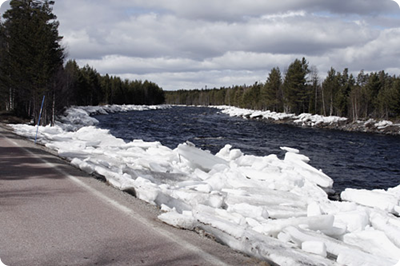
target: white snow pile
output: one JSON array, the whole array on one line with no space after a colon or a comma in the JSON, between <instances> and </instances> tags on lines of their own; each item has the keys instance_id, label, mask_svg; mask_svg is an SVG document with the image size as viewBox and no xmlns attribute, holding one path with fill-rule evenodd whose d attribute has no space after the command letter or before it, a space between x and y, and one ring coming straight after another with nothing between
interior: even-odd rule
<instances>
[{"instance_id":1,"label":"white snow pile","mask_svg":"<svg viewBox=\"0 0 400 266\"><path fill-rule=\"evenodd\" d=\"M267 111L254 110L241 108L230 106L226 106L220 105L222 106L213 106L213 108L216 108L221 110L221 112L229 115L233 117L255 118L259 118L276 120L277 121L279 120L292 119L296 118L295 114L280 113L267 110Z\"/></svg>"},{"instance_id":2,"label":"white snow pile","mask_svg":"<svg viewBox=\"0 0 400 266\"><path fill-rule=\"evenodd\" d=\"M297 118L294 122L294 123L299 124L303 126L309 126L313 127L318 125L321 124L327 124L331 125L340 123L341 122L345 122L349 119L342 117L334 116L330 116L314 115L307 113L302 113L295 118Z\"/></svg>"},{"instance_id":3,"label":"white snow pile","mask_svg":"<svg viewBox=\"0 0 400 266\"><path fill-rule=\"evenodd\" d=\"M221 112L234 117L253 118L270 120L291 122L300 126L307 127L340 127L345 130L347 129L344 125L350 125L348 130L352 131L356 130L361 131L383 132L400 135L400 124L385 120L379 121L372 119L365 121L358 121L350 123L348 122L348 118L336 116L330 116L314 115L307 113L303 113L299 115L283 113L272 112L268 110L265 111L246 109L230 106L213 106L213 107L221 110Z\"/></svg>"},{"instance_id":4,"label":"white snow pile","mask_svg":"<svg viewBox=\"0 0 400 266\"><path fill-rule=\"evenodd\" d=\"M102 114L104 115L112 113L116 113L134 111L139 111L161 109L170 108L170 106L164 105L151 106L143 105L105 105L103 106L80 106L78 107L74 106L67 109L64 113L64 115L58 118L57 125L68 131L75 131L84 126L93 126L98 124L98 121L90 116L95 115Z\"/></svg>"},{"instance_id":5,"label":"white snow pile","mask_svg":"<svg viewBox=\"0 0 400 266\"><path fill-rule=\"evenodd\" d=\"M70 132L71 124L65 126L61 123L54 127L40 127L38 141L57 151L60 156L69 159L73 165L88 173L97 173L105 177L109 183L115 187L133 194L138 198L160 207L163 212L158 219L179 228L204 230L232 248L279 265L394 265L400 261L400 186L386 190L364 190L346 189L341 195L343 201L330 201L324 191L332 187L333 182L331 178L308 164L309 159L294 148L281 147L287 153L282 160L273 154L263 157L248 155L227 145L215 155L197 148L192 143L184 143L173 149L165 147L159 142L145 142L141 140L133 140L128 143L109 134L108 130L99 129L93 126L89 115L91 107L76 107L68 110L68 117L60 121L87 121L89 125ZM35 127L24 125L13 125L18 134L33 138L36 132Z\"/></svg>"},{"instance_id":6,"label":"white snow pile","mask_svg":"<svg viewBox=\"0 0 400 266\"><path fill-rule=\"evenodd\" d=\"M394 124L393 122L385 120L379 121L374 120L376 119L370 119L364 122L360 121L359 122L359 123L363 123L365 127L369 127L376 128L379 130L385 129L388 127L394 126L396 127L400 127L400 124Z\"/></svg>"},{"instance_id":7,"label":"white snow pile","mask_svg":"<svg viewBox=\"0 0 400 266\"><path fill-rule=\"evenodd\" d=\"M385 120L383 120L375 123L375 127L377 127L379 129L383 129L389 126L392 126L393 124L393 122Z\"/></svg>"},{"instance_id":8,"label":"white snow pile","mask_svg":"<svg viewBox=\"0 0 400 266\"><path fill-rule=\"evenodd\" d=\"M216 106L214 107L223 110L220 112L227 114L231 116L241 117L256 118L269 119L278 121L281 120L293 120L293 123L305 126L313 127L317 126L321 124L330 125L337 124L341 122L345 122L349 119L342 117L334 116L330 116L314 115L307 113L303 113L299 115L283 113L272 112L268 110L266 111L252 110L229 106Z\"/></svg>"}]
</instances>

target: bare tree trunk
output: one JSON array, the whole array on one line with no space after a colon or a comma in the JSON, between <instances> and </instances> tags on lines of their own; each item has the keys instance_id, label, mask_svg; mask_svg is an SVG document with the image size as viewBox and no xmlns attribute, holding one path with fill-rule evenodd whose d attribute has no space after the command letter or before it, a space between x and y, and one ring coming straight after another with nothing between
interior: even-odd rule
<instances>
[{"instance_id":1,"label":"bare tree trunk","mask_svg":"<svg viewBox=\"0 0 400 266\"><path fill-rule=\"evenodd\" d=\"M358 119L358 115L359 117L358 112L358 110L357 99L354 99L354 105L355 117L355 121L359 120Z\"/></svg>"},{"instance_id":2,"label":"bare tree trunk","mask_svg":"<svg viewBox=\"0 0 400 266\"><path fill-rule=\"evenodd\" d=\"M315 87L315 94L314 107L314 111L315 113L319 112L317 111L318 103L317 105L318 101L318 83Z\"/></svg>"},{"instance_id":3,"label":"bare tree trunk","mask_svg":"<svg viewBox=\"0 0 400 266\"><path fill-rule=\"evenodd\" d=\"M10 88L9 91L9 111L13 111L14 109L14 89Z\"/></svg>"},{"instance_id":4,"label":"bare tree trunk","mask_svg":"<svg viewBox=\"0 0 400 266\"><path fill-rule=\"evenodd\" d=\"M53 94L52 109L52 113L51 122L51 126L54 126L55 124L55 105L56 101L55 92L53 89Z\"/></svg>"},{"instance_id":5,"label":"bare tree trunk","mask_svg":"<svg viewBox=\"0 0 400 266\"><path fill-rule=\"evenodd\" d=\"M322 98L323 112L324 116L326 116L326 111L325 100L324 91L324 87L322 87Z\"/></svg>"}]
</instances>

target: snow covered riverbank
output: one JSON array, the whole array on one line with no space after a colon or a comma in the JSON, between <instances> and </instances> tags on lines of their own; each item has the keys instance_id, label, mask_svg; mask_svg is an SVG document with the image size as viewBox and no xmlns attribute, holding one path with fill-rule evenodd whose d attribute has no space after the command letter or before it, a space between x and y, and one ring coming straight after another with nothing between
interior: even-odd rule
<instances>
[{"instance_id":1,"label":"snow covered riverbank","mask_svg":"<svg viewBox=\"0 0 400 266\"><path fill-rule=\"evenodd\" d=\"M48 147L57 151L59 156L69 159L73 165L89 173L96 173L105 177L110 184L122 190L128 191L145 201L159 206L164 212L158 218L174 226L189 229L203 229L232 248L281 265L395 265L400 259L400 185L391 189L374 191L347 189L341 195L343 202L330 201L324 191L332 188L333 180L321 171L310 166L308 158L292 148L282 147L286 154L284 159L280 159L274 154L264 157L246 155L228 145L215 155L197 148L190 143L182 143L173 150L156 142L145 142L141 140L133 140L128 143L109 134L108 130L95 128L97 121L89 115L132 110L144 110L169 107L123 106L106 106L101 107L77 107L68 109L65 117L60 118L55 127L40 127L38 141ZM36 132L35 127L24 125L12 125L18 134L34 139Z\"/></svg>"},{"instance_id":2,"label":"snow covered riverbank","mask_svg":"<svg viewBox=\"0 0 400 266\"><path fill-rule=\"evenodd\" d=\"M277 122L281 122L306 127L311 127L335 129L349 131L368 132L383 133L385 134L400 135L400 124L394 124L393 122L384 120L378 121L371 119L364 121L349 122L347 118L335 116L328 116L314 115L307 113L303 113L299 115L282 113L267 111L260 111L240 108L229 106L214 106L214 107L222 110L222 112L231 116L242 117L252 119L263 119Z\"/></svg>"}]
</instances>

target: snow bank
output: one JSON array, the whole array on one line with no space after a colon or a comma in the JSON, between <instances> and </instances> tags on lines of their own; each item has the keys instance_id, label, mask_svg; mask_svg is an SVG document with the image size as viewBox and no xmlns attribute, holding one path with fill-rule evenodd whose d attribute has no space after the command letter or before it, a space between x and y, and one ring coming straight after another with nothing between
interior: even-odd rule
<instances>
[{"instance_id":1,"label":"snow bank","mask_svg":"<svg viewBox=\"0 0 400 266\"><path fill-rule=\"evenodd\" d=\"M329 117L318 115L314 115L307 113L302 113L295 118L297 118L294 122L294 123L299 124L303 126L309 126L313 127L318 125L321 124L330 124L328 125L338 124L341 122L345 122L349 119L343 117L333 116L327 116Z\"/></svg>"},{"instance_id":2,"label":"snow bank","mask_svg":"<svg viewBox=\"0 0 400 266\"><path fill-rule=\"evenodd\" d=\"M383 121L377 122L375 123L375 127L377 127L379 129L383 129L389 126L392 126L393 124L393 122L384 120Z\"/></svg>"},{"instance_id":3,"label":"snow bank","mask_svg":"<svg viewBox=\"0 0 400 266\"><path fill-rule=\"evenodd\" d=\"M139 111L161 109L165 108L169 108L169 106L165 105L150 106L144 105L106 105L102 106L88 106L70 107L65 111L63 116L57 118L57 125L68 131L75 131L81 127L86 126L94 126L98 124L98 122L95 118L91 117L92 115L116 113L120 112Z\"/></svg>"},{"instance_id":4,"label":"snow bank","mask_svg":"<svg viewBox=\"0 0 400 266\"><path fill-rule=\"evenodd\" d=\"M296 124L304 126L308 126L312 127L317 126L322 124L329 125L337 124L341 122L345 122L349 119L343 117L331 116L328 117L319 115L314 115L307 113L303 113L297 116L293 114L280 113L268 111L261 111L255 110L245 109L229 106L215 106L215 108L221 109L223 113L227 114L231 116L240 117L256 118L269 119L277 121L282 120L292 120Z\"/></svg>"},{"instance_id":5,"label":"snow bank","mask_svg":"<svg viewBox=\"0 0 400 266\"><path fill-rule=\"evenodd\" d=\"M314 115L307 113L303 113L299 115L255 110L245 109L229 106L213 106L213 107L221 110L221 112L235 117L252 118L264 119L276 121L282 121L305 127L317 127L338 128L344 130L351 131L374 132L398 135L400 135L400 124L394 124L393 122L384 120L382 121L378 121L371 119L364 121L349 122L347 117Z\"/></svg>"},{"instance_id":6,"label":"snow bank","mask_svg":"<svg viewBox=\"0 0 400 266\"><path fill-rule=\"evenodd\" d=\"M291 114L272 112L268 110L266 111L261 111L246 109L229 106L213 106L213 107L221 110L221 112L229 115L235 117L240 117L257 118L270 119L278 121L279 120L292 119L296 117L295 114Z\"/></svg>"},{"instance_id":7,"label":"snow bank","mask_svg":"<svg viewBox=\"0 0 400 266\"><path fill-rule=\"evenodd\" d=\"M141 140L133 140L128 143L109 134L108 130L99 129L94 126L95 122L89 115L95 113L108 113L114 110L124 111L127 107L109 106L105 107L72 107L55 127L40 127L38 141L50 148L58 151L59 155L70 160L72 164L88 173L96 172L104 176L110 184L124 191L128 191L146 202L159 206L163 212L158 218L164 222L180 228L190 229L199 228L206 231L233 248L257 257L283 265L395 265L400 259L400 223L399 214L400 186L383 191L371 191L348 189L342 193L343 202L330 201L324 190L332 187L333 180L308 164L309 159L294 148L282 147L286 154L283 160L272 154L265 157L246 155L228 144L215 155L197 148L192 143L184 143L173 149L165 147L159 142L145 142ZM17 133L33 139L36 132L35 127L24 125L12 125ZM141 110L148 108L136 107Z\"/></svg>"}]
</instances>

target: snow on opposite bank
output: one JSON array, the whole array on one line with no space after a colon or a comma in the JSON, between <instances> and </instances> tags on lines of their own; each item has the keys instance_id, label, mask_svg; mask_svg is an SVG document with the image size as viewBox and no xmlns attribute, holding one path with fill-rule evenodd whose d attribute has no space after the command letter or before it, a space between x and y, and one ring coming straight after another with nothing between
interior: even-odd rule
<instances>
[{"instance_id":1,"label":"snow on opposite bank","mask_svg":"<svg viewBox=\"0 0 400 266\"><path fill-rule=\"evenodd\" d=\"M173 149L164 146L159 142L145 142L141 140L133 140L127 143L113 136L107 130L95 128L96 120L88 115L94 113L107 113L111 110L123 110L127 107L110 106L106 107L71 107L55 127L40 127L38 141L57 151L60 156L69 159L72 164L86 172L102 174L114 187L135 194L138 198L161 207L163 212L159 217L162 221L177 227L189 229L200 228L212 234L218 239L233 248L257 257L282 265L395 265L400 259L400 223L399 214L400 186L386 190L363 190L347 189L342 194L343 202L330 201L323 189L332 188L333 180L308 164L309 159L294 149L282 147L286 152L285 159L280 159L274 154L263 157L246 155L228 145L215 155L197 148L192 143L184 143ZM24 125L13 125L15 132L33 139L36 132L35 127ZM145 111L147 107L130 107Z\"/></svg>"},{"instance_id":2,"label":"snow on opposite bank","mask_svg":"<svg viewBox=\"0 0 400 266\"><path fill-rule=\"evenodd\" d=\"M221 109L223 113L229 114L231 116L243 117L256 118L271 119L276 121L283 120L289 120L287 119L293 120L293 123L300 125L313 127L322 124L336 124L341 122L345 122L349 119L343 117L333 116L328 117L320 115L314 115L307 113L303 113L299 115L284 113L273 112L268 110L266 111L252 110L229 106L215 106L215 108Z\"/></svg>"},{"instance_id":3,"label":"snow on opposite bank","mask_svg":"<svg viewBox=\"0 0 400 266\"><path fill-rule=\"evenodd\" d=\"M216 108L220 109L222 113L237 117L269 119L277 121L290 121L296 125L308 127L338 127L343 129L352 130L379 132L389 132L400 135L400 124L394 124L393 122L384 120L378 121L371 119L364 121L358 121L351 123L348 122L348 118L335 116L330 116L314 115L307 113L303 113L299 115L266 111L252 110L229 106L213 106ZM344 124L351 125L347 127L343 127ZM392 129L388 131L391 127Z\"/></svg>"}]
</instances>

